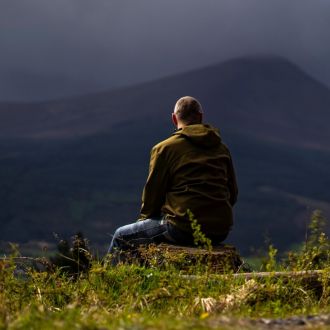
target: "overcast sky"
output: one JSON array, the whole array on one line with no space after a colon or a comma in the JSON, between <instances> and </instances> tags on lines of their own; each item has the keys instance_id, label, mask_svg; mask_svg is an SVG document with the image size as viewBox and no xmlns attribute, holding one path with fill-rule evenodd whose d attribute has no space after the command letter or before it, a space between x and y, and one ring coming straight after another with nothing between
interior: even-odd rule
<instances>
[{"instance_id":1,"label":"overcast sky","mask_svg":"<svg viewBox=\"0 0 330 330\"><path fill-rule=\"evenodd\" d=\"M0 0L0 100L28 100L53 98L94 91L136 83L219 62L233 57L263 53L281 55L289 58L318 79L330 86L330 0L324 0L116 0Z\"/></svg>"}]
</instances>

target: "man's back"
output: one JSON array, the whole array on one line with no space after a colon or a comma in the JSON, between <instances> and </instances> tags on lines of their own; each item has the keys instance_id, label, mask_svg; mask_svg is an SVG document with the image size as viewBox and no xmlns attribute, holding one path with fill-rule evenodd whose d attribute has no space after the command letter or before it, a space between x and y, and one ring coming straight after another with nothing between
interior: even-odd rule
<instances>
[{"instance_id":1,"label":"man's back","mask_svg":"<svg viewBox=\"0 0 330 330\"><path fill-rule=\"evenodd\" d=\"M141 218L149 218L163 214L174 225L185 231L190 231L190 224L187 215L187 210L190 209L200 224L203 233L213 235L220 235L228 232L233 223L232 206L236 201L237 195L237 186L229 149L222 143L218 131L208 125L194 124L177 131L169 138L156 145L151 151L151 155L149 175L144 189L141 213Z\"/></svg>"},{"instance_id":2,"label":"man's back","mask_svg":"<svg viewBox=\"0 0 330 330\"><path fill-rule=\"evenodd\" d=\"M201 105L194 97L186 96L178 100L171 115L172 121L177 130L171 137L156 145L151 152L149 173L143 193L140 219L136 222L118 228L115 232L109 248L109 253L135 248L140 245L158 244L162 242L189 245L194 244L191 226L187 214L188 208L200 224L202 232L215 244L219 244L225 240L231 228L233 221L232 207L237 197L237 186L231 158L228 148L223 144L217 130L203 123L203 110ZM120 261L120 256L116 255L115 262Z\"/></svg>"}]
</instances>

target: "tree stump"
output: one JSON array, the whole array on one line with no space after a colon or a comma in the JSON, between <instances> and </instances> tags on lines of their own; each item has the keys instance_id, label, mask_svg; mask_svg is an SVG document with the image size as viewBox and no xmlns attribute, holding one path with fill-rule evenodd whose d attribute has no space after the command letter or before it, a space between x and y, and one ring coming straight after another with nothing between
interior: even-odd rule
<instances>
[{"instance_id":1,"label":"tree stump","mask_svg":"<svg viewBox=\"0 0 330 330\"><path fill-rule=\"evenodd\" d=\"M151 245L146 247L142 246L134 250L121 252L119 259L123 262L137 262L142 265L149 266L155 266L160 267L173 266L177 269L184 271L188 271L193 268L199 267L204 269L208 268L209 271L216 273L220 273L237 272L240 267L243 263L241 258L237 250L234 246L226 245L215 246L210 250L196 247L171 245L163 243L159 245Z\"/></svg>"}]
</instances>

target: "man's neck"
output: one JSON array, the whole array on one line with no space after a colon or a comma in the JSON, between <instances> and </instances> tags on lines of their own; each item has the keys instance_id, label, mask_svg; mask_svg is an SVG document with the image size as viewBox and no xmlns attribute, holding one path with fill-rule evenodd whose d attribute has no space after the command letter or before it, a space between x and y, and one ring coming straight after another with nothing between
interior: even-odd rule
<instances>
[{"instance_id":1,"label":"man's neck","mask_svg":"<svg viewBox=\"0 0 330 330\"><path fill-rule=\"evenodd\" d=\"M177 130L179 130L183 129L188 126L193 125L202 124L202 122L198 123L194 123L188 124L178 123L177 128Z\"/></svg>"}]
</instances>

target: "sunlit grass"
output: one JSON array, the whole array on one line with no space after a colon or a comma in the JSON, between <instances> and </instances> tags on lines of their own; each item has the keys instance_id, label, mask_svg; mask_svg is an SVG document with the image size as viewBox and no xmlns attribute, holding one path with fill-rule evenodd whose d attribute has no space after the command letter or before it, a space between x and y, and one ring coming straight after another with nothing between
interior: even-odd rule
<instances>
[{"instance_id":1,"label":"sunlit grass","mask_svg":"<svg viewBox=\"0 0 330 330\"><path fill-rule=\"evenodd\" d=\"M319 214L314 214L311 230L312 234L310 239L302 250L285 260L279 262L276 257L276 248L270 247L268 257L263 260L262 269L272 272L278 270L294 271L313 268L311 262L319 269L324 269L315 283L302 278L284 278L272 276L265 278L252 278L236 277L232 274L222 275L209 272L201 272L201 265L194 265L189 272L190 276L184 276L178 267L169 263L160 268L156 266L143 267L136 264L122 264L114 267L103 260L94 260L88 272L82 272L77 277L62 272L61 268L50 271L38 272L32 269L20 275L15 270L15 259L9 257L0 261L0 329L21 329L184 329L188 328L201 329L222 328L227 329L240 328L240 319L269 318L283 318L295 315L330 314L330 283L329 241L318 228L317 220L321 219ZM245 328L253 328L252 324L246 323Z\"/></svg>"}]
</instances>

